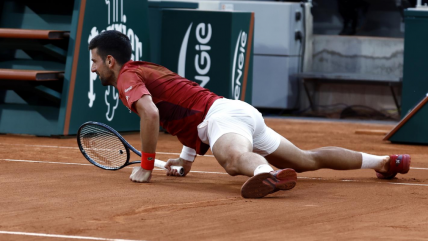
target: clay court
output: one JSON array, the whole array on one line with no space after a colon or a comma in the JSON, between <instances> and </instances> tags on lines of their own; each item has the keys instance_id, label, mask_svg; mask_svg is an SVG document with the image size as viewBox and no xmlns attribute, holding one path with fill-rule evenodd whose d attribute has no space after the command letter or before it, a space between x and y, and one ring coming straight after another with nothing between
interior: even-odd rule
<instances>
[{"instance_id":1,"label":"clay court","mask_svg":"<svg viewBox=\"0 0 428 241\"><path fill-rule=\"evenodd\" d=\"M74 137L62 139L28 136L0 135L1 199L0 240L112 240L116 239L137 240L424 240L428 238L427 224L428 190L428 146L393 144L382 141L382 136L376 133L380 130L389 131L395 124L320 121L267 118L267 124L301 148L310 149L325 146L338 146L374 154L388 154L407 153L412 155L412 165L408 175L399 175L391 181L377 179L374 172L370 170L337 171L327 170L299 173L297 186L292 190L273 194L261 199L243 199L240 195L240 187L247 178L240 176L234 177L227 175L210 153L202 157L197 157L191 173L186 177L167 177L163 170L155 170L150 184L137 184L128 180L132 166L118 171L106 171L92 165L80 153ZM165 161L169 158L176 158L181 150L181 144L171 135L160 133L157 158ZM139 133L121 133L135 148L140 146ZM355 134L356 130L375 130L374 134Z\"/></svg>"}]
</instances>

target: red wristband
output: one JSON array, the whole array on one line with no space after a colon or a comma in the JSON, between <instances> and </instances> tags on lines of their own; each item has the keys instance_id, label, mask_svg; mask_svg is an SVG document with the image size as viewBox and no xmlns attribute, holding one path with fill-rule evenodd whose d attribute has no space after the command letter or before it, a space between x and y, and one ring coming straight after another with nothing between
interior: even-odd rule
<instances>
[{"instance_id":1,"label":"red wristband","mask_svg":"<svg viewBox=\"0 0 428 241\"><path fill-rule=\"evenodd\" d=\"M141 167L146 170L153 170L154 168L155 157L156 153L146 153L142 152L141 161Z\"/></svg>"}]
</instances>

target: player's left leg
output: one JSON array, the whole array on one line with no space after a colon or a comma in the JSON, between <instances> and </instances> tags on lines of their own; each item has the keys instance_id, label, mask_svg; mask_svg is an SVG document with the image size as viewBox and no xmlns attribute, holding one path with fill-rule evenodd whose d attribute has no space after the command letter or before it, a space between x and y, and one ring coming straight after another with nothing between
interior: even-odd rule
<instances>
[{"instance_id":1,"label":"player's left leg","mask_svg":"<svg viewBox=\"0 0 428 241\"><path fill-rule=\"evenodd\" d=\"M364 169L374 169L378 178L385 179L393 178L398 173L406 174L409 170L411 160L410 155L405 154L399 155L392 155L378 156L337 147L325 147L309 150L301 150L285 138L280 135L280 143L277 149L265 157L269 163L278 168L292 168L299 172L312 171L324 168L339 170ZM278 133L270 133L270 136L278 136Z\"/></svg>"},{"instance_id":2,"label":"player's left leg","mask_svg":"<svg viewBox=\"0 0 428 241\"><path fill-rule=\"evenodd\" d=\"M298 172L312 171L324 168L327 168L337 170L342 170L359 169L362 164L362 154L358 152L337 147L326 147L310 150L303 150L297 147L285 138L280 135L280 144L276 150L268 155L266 157L270 164L279 168L284 168L288 167L294 169ZM381 169L386 160L383 160L384 157L379 157L377 162L379 171ZM279 135L276 133L272 133L272 135Z\"/></svg>"},{"instance_id":3,"label":"player's left leg","mask_svg":"<svg viewBox=\"0 0 428 241\"><path fill-rule=\"evenodd\" d=\"M287 168L291 168L299 172L312 171L324 168L339 170L362 169L374 169L378 178L386 179L393 178L398 173L404 174L409 171L411 158L408 154L378 156L337 147L325 147L309 150L302 150L289 141L285 138L266 126L263 120L259 118L255 118L255 130L253 142L253 151L260 154L265 157L268 162L274 166L281 169Z\"/></svg>"}]
</instances>

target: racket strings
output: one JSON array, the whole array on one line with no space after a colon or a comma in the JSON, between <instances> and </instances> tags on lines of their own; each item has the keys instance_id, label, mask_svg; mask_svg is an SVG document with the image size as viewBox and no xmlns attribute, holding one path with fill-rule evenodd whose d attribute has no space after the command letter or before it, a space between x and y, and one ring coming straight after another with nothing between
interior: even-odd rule
<instances>
[{"instance_id":1,"label":"racket strings","mask_svg":"<svg viewBox=\"0 0 428 241\"><path fill-rule=\"evenodd\" d=\"M117 136L109 130L99 126L88 125L81 129L80 140L83 148L87 156L100 165L101 165L108 169L117 169L122 166L127 162L128 158L127 152L125 146Z\"/></svg>"}]
</instances>

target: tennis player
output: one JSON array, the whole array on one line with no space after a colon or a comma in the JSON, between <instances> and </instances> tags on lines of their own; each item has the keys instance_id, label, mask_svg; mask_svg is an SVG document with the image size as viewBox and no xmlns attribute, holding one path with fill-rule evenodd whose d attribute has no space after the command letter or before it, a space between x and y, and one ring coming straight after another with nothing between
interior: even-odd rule
<instances>
[{"instance_id":1,"label":"tennis player","mask_svg":"<svg viewBox=\"0 0 428 241\"><path fill-rule=\"evenodd\" d=\"M167 175L179 176L170 166L183 166L186 174L190 171L197 154L204 155L209 148L221 166L231 175L245 175L250 177L241 187L241 195L245 198L259 198L278 191L291 189L296 185L297 177L296 173L327 168L338 170L360 169L374 169L379 178L390 179L398 173L408 173L411 159L408 154L377 156L336 147L327 147L311 150L301 150L266 125L262 116L255 108L245 102L223 98L163 67L153 63L130 60L132 48L128 36L113 30L103 32L91 40L89 46L92 56L92 64L91 71L96 73L104 86L110 85L116 87L123 105L140 116L140 133L142 144L141 167L135 167L130 177L133 182L150 182L158 139L159 125L171 134L177 136L183 147L180 157L167 162ZM275 171L271 165L279 169Z\"/></svg>"}]
</instances>

